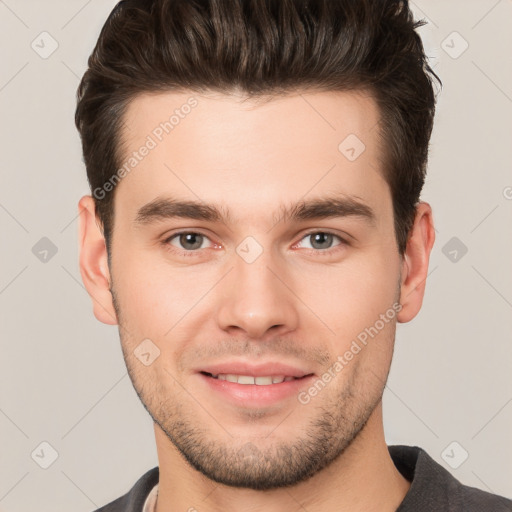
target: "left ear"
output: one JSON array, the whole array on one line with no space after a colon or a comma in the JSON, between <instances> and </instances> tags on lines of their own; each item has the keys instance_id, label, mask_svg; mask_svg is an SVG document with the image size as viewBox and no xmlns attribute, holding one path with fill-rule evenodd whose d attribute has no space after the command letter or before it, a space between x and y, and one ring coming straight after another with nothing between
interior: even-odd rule
<instances>
[{"instance_id":1,"label":"left ear","mask_svg":"<svg viewBox=\"0 0 512 512\"><path fill-rule=\"evenodd\" d=\"M430 255L435 239L435 232L433 222L432 210L429 204L425 202L420 202L417 207L415 219L410 233L402 263L400 303L403 306L397 317L398 322L405 323L413 319L418 313L422 305L426 283Z\"/></svg>"}]
</instances>

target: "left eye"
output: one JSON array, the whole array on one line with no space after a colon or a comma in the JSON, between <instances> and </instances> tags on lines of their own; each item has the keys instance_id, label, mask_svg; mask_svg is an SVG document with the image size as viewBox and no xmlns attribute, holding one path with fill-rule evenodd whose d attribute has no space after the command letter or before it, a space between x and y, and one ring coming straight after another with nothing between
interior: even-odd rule
<instances>
[{"instance_id":1,"label":"left eye","mask_svg":"<svg viewBox=\"0 0 512 512\"><path fill-rule=\"evenodd\" d=\"M331 248L334 239L340 240L340 246L344 241L340 237L331 233L325 232L314 232L306 235L302 240L310 240L310 246L305 248L321 250L325 250Z\"/></svg>"}]
</instances>

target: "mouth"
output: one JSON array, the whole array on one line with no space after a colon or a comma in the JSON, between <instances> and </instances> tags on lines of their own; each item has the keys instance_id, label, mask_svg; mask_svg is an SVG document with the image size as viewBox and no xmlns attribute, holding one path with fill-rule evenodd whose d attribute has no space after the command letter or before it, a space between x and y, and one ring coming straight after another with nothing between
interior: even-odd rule
<instances>
[{"instance_id":1,"label":"mouth","mask_svg":"<svg viewBox=\"0 0 512 512\"><path fill-rule=\"evenodd\" d=\"M232 374L214 374L204 371L199 372L208 377L219 380L244 385L249 385L266 386L280 384L284 382L287 382L304 379L313 375L314 374L309 374L298 377L293 376L281 375L256 376Z\"/></svg>"},{"instance_id":2,"label":"mouth","mask_svg":"<svg viewBox=\"0 0 512 512\"><path fill-rule=\"evenodd\" d=\"M238 410L253 408L261 408L276 407L278 411L292 400L296 399L302 390L311 386L315 378L315 374L311 373L305 375L300 373L295 376L277 372L269 375L264 375L264 371L251 373L261 373L257 375L247 375L248 369L243 373L238 374L232 373L215 373L202 370L195 374L200 378L200 385L212 403L230 404Z\"/></svg>"}]
</instances>

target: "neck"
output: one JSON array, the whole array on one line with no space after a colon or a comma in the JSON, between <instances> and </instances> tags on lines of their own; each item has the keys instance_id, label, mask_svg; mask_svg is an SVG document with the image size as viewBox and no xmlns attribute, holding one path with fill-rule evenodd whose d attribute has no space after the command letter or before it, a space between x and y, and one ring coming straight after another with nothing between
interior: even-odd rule
<instances>
[{"instance_id":1,"label":"neck","mask_svg":"<svg viewBox=\"0 0 512 512\"><path fill-rule=\"evenodd\" d=\"M206 510L213 512L263 511L268 512L283 512L302 507L310 512L395 512L411 485L397 470L389 454L384 437L382 418L382 404L379 403L363 429L346 450L330 465L309 479L291 487L263 491L225 486L210 480L189 465L159 427L155 424L155 432L160 470L159 489L156 512L164 512Z\"/></svg>"}]
</instances>

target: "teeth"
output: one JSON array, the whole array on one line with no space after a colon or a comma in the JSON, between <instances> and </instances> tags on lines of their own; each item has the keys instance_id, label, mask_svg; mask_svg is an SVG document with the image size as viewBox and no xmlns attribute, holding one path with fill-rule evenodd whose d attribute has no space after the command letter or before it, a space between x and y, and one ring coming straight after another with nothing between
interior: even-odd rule
<instances>
[{"instance_id":1,"label":"teeth","mask_svg":"<svg viewBox=\"0 0 512 512\"><path fill-rule=\"evenodd\" d=\"M246 384L255 385L268 385L291 381L296 379L296 377L288 376L258 376L256 377L252 376L229 374L218 374L211 377L226 381L246 385Z\"/></svg>"},{"instance_id":2,"label":"teeth","mask_svg":"<svg viewBox=\"0 0 512 512\"><path fill-rule=\"evenodd\" d=\"M265 376L259 376L254 379L256 385L268 385L273 383L272 378L273 377Z\"/></svg>"},{"instance_id":3,"label":"teeth","mask_svg":"<svg viewBox=\"0 0 512 512\"><path fill-rule=\"evenodd\" d=\"M238 376L238 383L241 384L255 384L255 378L251 376L245 376L242 375Z\"/></svg>"}]
</instances>

